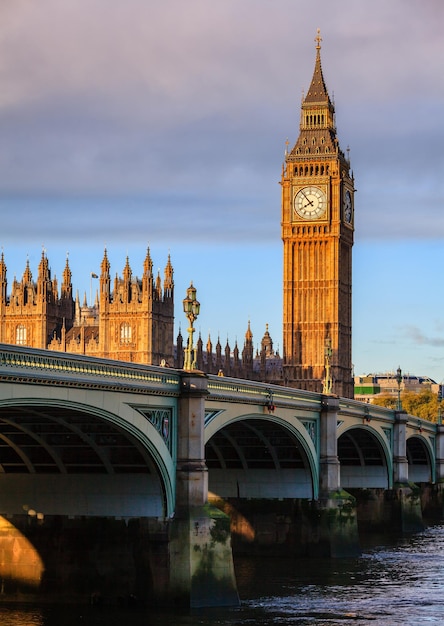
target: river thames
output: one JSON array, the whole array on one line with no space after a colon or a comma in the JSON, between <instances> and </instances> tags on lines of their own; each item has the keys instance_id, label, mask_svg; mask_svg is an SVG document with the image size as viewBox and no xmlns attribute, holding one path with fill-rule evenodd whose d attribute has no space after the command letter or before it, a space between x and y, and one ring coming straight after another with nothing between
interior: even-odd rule
<instances>
[{"instance_id":1,"label":"river thames","mask_svg":"<svg viewBox=\"0 0 444 626\"><path fill-rule=\"evenodd\" d=\"M444 526L439 524L411 537L366 548L360 558L340 560L323 560L241 559L236 562L238 584L241 601L241 607L193 611L179 611L80 606L62 607L22 607L0 606L0 626L257 626L350 625L395 626L399 625L444 624Z\"/></svg>"}]
</instances>

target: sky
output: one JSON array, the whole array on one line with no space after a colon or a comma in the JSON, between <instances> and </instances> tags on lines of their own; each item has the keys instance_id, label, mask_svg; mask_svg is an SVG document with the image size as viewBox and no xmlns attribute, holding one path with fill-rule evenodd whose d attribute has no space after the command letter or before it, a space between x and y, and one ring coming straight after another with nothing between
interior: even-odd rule
<instances>
[{"instance_id":1,"label":"sky","mask_svg":"<svg viewBox=\"0 0 444 626\"><path fill-rule=\"evenodd\" d=\"M61 278L67 254L73 275L73 287L90 301L98 287L90 272L99 273L105 247L111 264L111 275L122 274L127 255L134 275L140 277L147 246L161 276L170 253L174 269L176 332L188 328L181 303L192 280L202 309L195 325L203 340L242 345L249 321L257 347L268 325L275 346L282 354L282 244L280 236L280 179L286 139L292 148L298 136L301 99L310 84L314 66L317 28L322 34L321 60L326 84L335 105L340 148L349 152L355 179L355 242L353 250L353 359L355 375L394 371L399 365L405 373L430 376L440 383L444 378L444 294L443 290L444 194L444 3L440 0L335 0L186 0L0 0L0 241L8 271L8 292L15 276L21 279L28 258L35 279L42 250L46 252L53 277Z\"/></svg>"}]
</instances>

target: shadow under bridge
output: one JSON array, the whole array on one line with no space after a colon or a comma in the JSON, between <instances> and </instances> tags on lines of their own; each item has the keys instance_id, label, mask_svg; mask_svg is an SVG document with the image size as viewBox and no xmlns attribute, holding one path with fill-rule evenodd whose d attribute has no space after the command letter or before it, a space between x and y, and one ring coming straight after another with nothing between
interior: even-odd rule
<instances>
[{"instance_id":1,"label":"shadow under bridge","mask_svg":"<svg viewBox=\"0 0 444 626\"><path fill-rule=\"evenodd\" d=\"M45 403L28 401L0 407L0 471L1 513L38 516L55 515L82 516L164 516L166 509L166 497L158 467L143 442L121 424L107 420L103 415L95 414L89 408L57 403Z\"/></svg>"},{"instance_id":2,"label":"shadow under bridge","mask_svg":"<svg viewBox=\"0 0 444 626\"><path fill-rule=\"evenodd\" d=\"M221 426L208 440L205 447L205 456L209 474L209 491L212 496L223 498L279 499L290 498L314 498L313 463L310 463L309 454L302 439L296 430L283 422L273 417L246 416L241 419Z\"/></svg>"}]
</instances>

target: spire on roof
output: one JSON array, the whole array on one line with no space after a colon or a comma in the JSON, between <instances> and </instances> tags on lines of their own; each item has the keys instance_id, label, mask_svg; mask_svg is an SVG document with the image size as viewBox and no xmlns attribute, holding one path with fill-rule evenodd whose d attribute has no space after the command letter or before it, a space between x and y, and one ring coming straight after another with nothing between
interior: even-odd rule
<instances>
[{"instance_id":1,"label":"spire on roof","mask_svg":"<svg viewBox=\"0 0 444 626\"><path fill-rule=\"evenodd\" d=\"M331 104L324 78L322 70L320 53L321 47L320 42L321 44L322 39L320 35L320 28L317 31L317 37L315 38L316 44L316 58L314 72L310 86L304 101L306 103L327 103Z\"/></svg>"},{"instance_id":2,"label":"spire on roof","mask_svg":"<svg viewBox=\"0 0 444 626\"><path fill-rule=\"evenodd\" d=\"M107 256L107 251L105 247L103 259L101 265L101 271L103 276L105 276L109 277L110 263Z\"/></svg>"},{"instance_id":3,"label":"spire on roof","mask_svg":"<svg viewBox=\"0 0 444 626\"><path fill-rule=\"evenodd\" d=\"M6 274L7 268L4 259L4 252L2 248L2 250L0 260L0 277L4 280L6 280Z\"/></svg>"}]
</instances>

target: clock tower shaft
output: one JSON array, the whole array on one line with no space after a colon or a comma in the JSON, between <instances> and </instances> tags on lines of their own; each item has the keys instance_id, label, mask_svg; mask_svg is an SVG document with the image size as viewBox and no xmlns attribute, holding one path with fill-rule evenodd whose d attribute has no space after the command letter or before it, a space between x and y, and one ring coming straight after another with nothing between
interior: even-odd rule
<instances>
[{"instance_id":1,"label":"clock tower shaft","mask_svg":"<svg viewBox=\"0 0 444 626\"><path fill-rule=\"evenodd\" d=\"M352 398L353 388L351 346L352 324L352 254L354 227L354 182L349 160L340 149L336 131L334 106L329 96L322 73L320 50L321 39L318 31L314 74L308 91L302 103L299 136L292 150L286 151L282 174L282 210L281 231L283 243L283 357L284 383L290 386Z\"/></svg>"}]
</instances>

